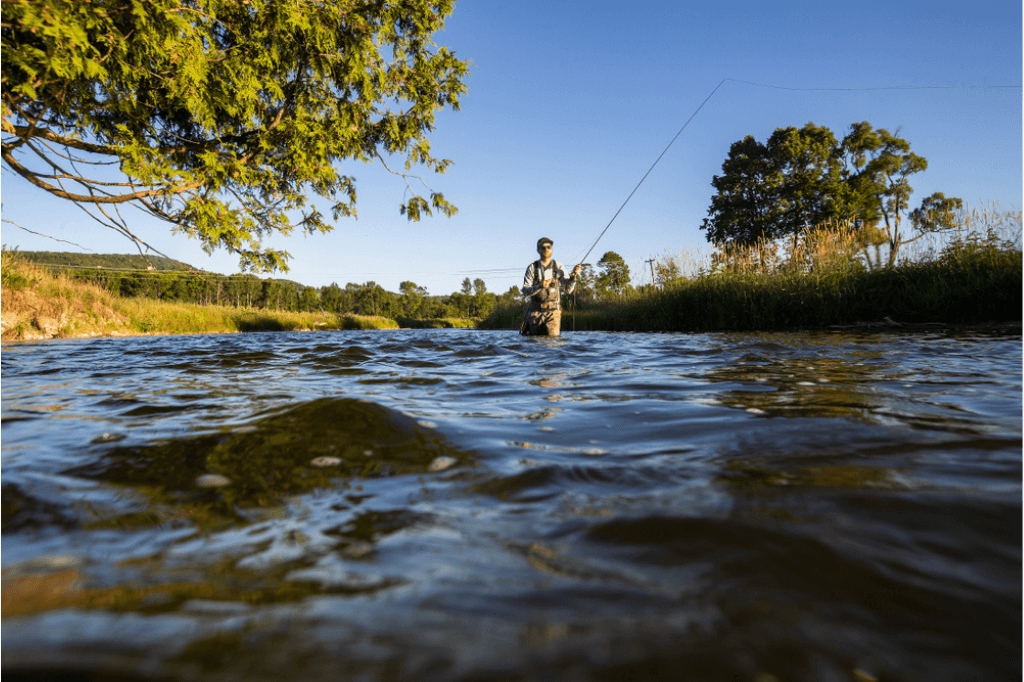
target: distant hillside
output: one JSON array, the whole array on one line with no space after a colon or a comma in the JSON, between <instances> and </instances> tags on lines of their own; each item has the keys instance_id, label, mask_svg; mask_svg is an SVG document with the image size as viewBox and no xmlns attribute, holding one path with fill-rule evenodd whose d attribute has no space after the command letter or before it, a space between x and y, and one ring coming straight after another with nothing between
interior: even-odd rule
<instances>
[{"instance_id":1,"label":"distant hillside","mask_svg":"<svg viewBox=\"0 0 1024 682\"><path fill-rule=\"evenodd\" d=\"M120 254L89 254L65 252L43 252L19 251L18 254L25 260L43 266L53 266L77 268L84 267L117 270L147 270L151 267L156 271L198 271L198 269L188 264L175 261L164 257L150 256L146 258L140 255Z\"/></svg>"},{"instance_id":2,"label":"distant hillside","mask_svg":"<svg viewBox=\"0 0 1024 682\"><path fill-rule=\"evenodd\" d=\"M4 257L46 269L50 274L96 285L109 292L126 299L143 298L172 302L291 312L349 315L378 316L394 320L440 320L478 318L488 313L498 302L509 303L520 295L515 286L500 296L487 291L481 279L472 284L468 277L462 285L470 290L446 295L427 295L426 290L414 285L408 293L396 294L371 281L363 284L348 283L343 287L335 283L319 287L307 286L292 280L277 278L261 278L253 274L222 274L200 270L188 264L154 256L147 259L139 255L17 251L4 248Z\"/></svg>"}]
</instances>

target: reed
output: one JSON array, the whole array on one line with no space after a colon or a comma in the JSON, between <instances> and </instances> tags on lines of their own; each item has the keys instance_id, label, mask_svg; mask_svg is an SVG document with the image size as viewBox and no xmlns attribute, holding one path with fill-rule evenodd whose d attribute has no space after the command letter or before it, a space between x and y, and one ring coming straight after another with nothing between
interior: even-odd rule
<instances>
[{"instance_id":1,"label":"reed","mask_svg":"<svg viewBox=\"0 0 1024 682\"><path fill-rule=\"evenodd\" d=\"M524 317L525 305L523 302L517 302L507 306L500 306L494 309L492 313L478 323L477 328L494 330L495 329L519 329Z\"/></svg>"},{"instance_id":2,"label":"reed","mask_svg":"<svg viewBox=\"0 0 1024 682\"><path fill-rule=\"evenodd\" d=\"M751 246L720 249L701 257L688 254L660 256L654 270L660 285L613 301L583 303L574 313L571 303L563 308L563 329L625 331L775 330L850 325L890 320L902 323L928 323L966 324L993 321L1020 321L1022 304L1021 211L1006 211L992 205L979 210L965 209L957 215L954 227L942 235L913 242L893 268L870 268L865 252L878 244L877 235L848 224L825 224L792 238L761 242ZM522 318L522 304L498 310L479 325L484 328L518 328Z\"/></svg>"},{"instance_id":3,"label":"reed","mask_svg":"<svg viewBox=\"0 0 1024 682\"><path fill-rule=\"evenodd\" d=\"M429 318L421 319L398 316L395 321L401 328L420 329L442 329L465 328L473 328L477 327L479 320L472 318Z\"/></svg>"}]
</instances>

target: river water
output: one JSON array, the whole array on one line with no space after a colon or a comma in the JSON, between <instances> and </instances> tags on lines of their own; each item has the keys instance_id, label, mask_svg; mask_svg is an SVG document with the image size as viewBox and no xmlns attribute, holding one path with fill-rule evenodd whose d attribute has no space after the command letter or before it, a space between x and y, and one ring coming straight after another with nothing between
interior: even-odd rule
<instances>
[{"instance_id":1,"label":"river water","mask_svg":"<svg viewBox=\"0 0 1024 682\"><path fill-rule=\"evenodd\" d=\"M959 331L682 334L569 333L557 340L475 330L400 330L148 337L5 344L2 351L3 672L29 679L56 672L96 679L269 680L1018 680L1022 677L1021 333Z\"/></svg>"}]
</instances>

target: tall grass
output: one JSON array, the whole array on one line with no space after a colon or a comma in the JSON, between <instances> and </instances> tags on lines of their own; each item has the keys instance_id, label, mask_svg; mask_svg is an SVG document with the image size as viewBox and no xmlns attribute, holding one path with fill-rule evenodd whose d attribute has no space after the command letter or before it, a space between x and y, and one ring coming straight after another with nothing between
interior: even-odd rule
<instances>
[{"instance_id":1,"label":"tall grass","mask_svg":"<svg viewBox=\"0 0 1024 682\"><path fill-rule=\"evenodd\" d=\"M119 299L118 307L127 315L136 331L143 333L176 334L228 332L321 330L395 329L399 327L398 323L388 318L356 315L327 315L320 313L273 311L225 306L162 302L143 298Z\"/></svg>"},{"instance_id":2,"label":"tall grass","mask_svg":"<svg viewBox=\"0 0 1024 682\"><path fill-rule=\"evenodd\" d=\"M390 318L355 315L326 315L322 313L278 312L220 306L165 302L142 298L121 298L103 289L33 265L13 251L3 249L0 253L0 283L2 287L2 322L0 330L3 339L22 339L106 335L209 333L226 332L315 330L320 329L396 329L400 324Z\"/></svg>"},{"instance_id":3,"label":"tall grass","mask_svg":"<svg viewBox=\"0 0 1024 682\"><path fill-rule=\"evenodd\" d=\"M1020 320L1022 300L1021 211L1006 211L991 205L979 210L965 209L958 213L953 228L940 235L929 235L905 246L895 267L870 269L866 250L874 248L875 239L848 224L826 224L797 236L740 247L720 248L705 256L661 255L655 267L657 274L677 273L676 278L660 278L660 285L611 301L582 303L574 314L571 303L563 308L562 329L654 331L762 330L824 327L890 320L903 323L939 322L952 324ZM522 306L512 306L496 312L480 325L486 328L517 328L522 318Z\"/></svg>"},{"instance_id":4,"label":"tall grass","mask_svg":"<svg viewBox=\"0 0 1024 682\"><path fill-rule=\"evenodd\" d=\"M98 286L81 284L63 274L55 275L26 261L15 251L1 249L0 254L0 309L0 336L5 339L29 338L118 333L128 328L129 320L117 310L117 298Z\"/></svg>"},{"instance_id":5,"label":"tall grass","mask_svg":"<svg viewBox=\"0 0 1024 682\"><path fill-rule=\"evenodd\" d=\"M426 318L422 319L399 316L395 321L401 328L420 329L446 329L475 328L479 320L472 318Z\"/></svg>"}]
</instances>

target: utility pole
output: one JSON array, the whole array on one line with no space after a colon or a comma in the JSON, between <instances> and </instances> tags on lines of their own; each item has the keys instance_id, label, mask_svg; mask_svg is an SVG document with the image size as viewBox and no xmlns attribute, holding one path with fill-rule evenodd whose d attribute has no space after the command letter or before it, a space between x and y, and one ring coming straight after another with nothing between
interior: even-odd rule
<instances>
[{"instance_id":1,"label":"utility pole","mask_svg":"<svg viewBox=\"0 0 1024 682\"><path fill-rule=\"evenodd\" d=\"M656 285L656 283L653 265L654 259L652 258L644 262L649 263L651 267L652 279L652 285Z\"/></svg>"}]
</instances>

